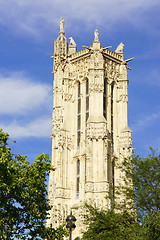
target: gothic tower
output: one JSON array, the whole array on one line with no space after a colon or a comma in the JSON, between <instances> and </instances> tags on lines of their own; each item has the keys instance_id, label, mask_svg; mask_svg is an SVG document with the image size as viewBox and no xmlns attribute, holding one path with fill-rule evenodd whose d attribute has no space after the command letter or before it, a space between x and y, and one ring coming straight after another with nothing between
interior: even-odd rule
<instances>
[{"instance_id":1,"label":"gothic tower","mask_svg":"<svg viewBox=\"0 0 160 240\"><path fill-rule=\"evenodd\" d=\"M131 131L128 126L127 119L128 85L127 74L128 62L132 59L123 60L123 46L122 42L115 51L110 51L110 47L102 47L99 38L98 30L95 30L94 39L91 46L79 51L76 50L76 44L71 36L69 47L64 33L64 19L61 17L59 37L54 42L54 62L53 66L54 80L53 94L54 98L53 117L52 148L52 163L56 170L50 174L49 181L49 197L50 201L53 206L50 212L50 218L46 224L51 224L55 227L65 220L71 209L73 214L77 218L75 236L80 235L82 222L80 218L81 212L81 207L85 201L89 201L106 208L110 208L110 203L105 197L109 194L109 185L116 185L120 181L121 175L120 171L114 167L114 161L120 161L125 157L132 155L132 140Z\"/></svg>"}]
</instances>

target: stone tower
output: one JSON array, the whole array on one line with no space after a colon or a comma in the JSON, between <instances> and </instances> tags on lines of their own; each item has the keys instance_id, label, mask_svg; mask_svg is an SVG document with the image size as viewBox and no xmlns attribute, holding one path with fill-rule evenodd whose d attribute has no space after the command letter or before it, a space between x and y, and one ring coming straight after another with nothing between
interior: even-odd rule
<instances>
[{"instance_id":1,"label":"stone tower","mask_svg":"<svg viewBox=\"0 0 160 240\"><path fill-rule=\"evenodd\" d=\"M90 201L105 208L110 208L110 203L105 197L109 192L109 185L115 186L120 181L121 173L114 166L114 161L120 161L124 158L132 154L132 140L131 131L128 126L127 121L128 86L127 73L128 63L131 59L123 61L123 49L124 45L121 43L114 52L109 49L111 47L102 47L99 39L99 35L96 29L94 33L94 40L91 46L79 51L76 50L76 44L71 36L69 46L64 35L64 19L61 17L59 37L54 42L54 62L53 66L54 80L53 94L54 96L53 119L52 146L52 163L56 170L50 174L49 181L49 198L53 207L50 213L50 218L47 223L49 225L57 226L65 220L71 209L73 214L77 219L74 235L80 235L82 222L80 218L81 212L81 207L85 201Z\"/></svg>"}]
</instances>

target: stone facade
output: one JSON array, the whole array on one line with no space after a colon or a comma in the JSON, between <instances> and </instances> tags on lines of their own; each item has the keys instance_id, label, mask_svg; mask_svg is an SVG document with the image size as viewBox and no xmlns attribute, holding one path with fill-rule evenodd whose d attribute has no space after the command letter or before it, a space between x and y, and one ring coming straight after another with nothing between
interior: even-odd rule
<instances>
[{"instance_id":1,"label":"stone facade","mask_svg":"<svg viewBox=\"0 0 160 240\"><path fill-rule=\"evenodd\" d=\"M102 47L99 38L98 30L95 30L94 39L91 46L77 52L76 48L76 44L71 36L69 46L64 35L64 19L61 17L59 37L54 42L54 62L53 66L54 80L53 94L54 96L53 119L52 146L52 163L55 168L54 172L50 174L49 181L49 198L53 207L50 213L50 218L46 224L51 224L55 227L65 220L71 209L77 220L76 225L78 226L74 232L74 236L79 235L82 229L82 222L80 216L82 210L81 207L85 201L90 201L105 208L110 208L110 203L105 197L109 191L109 187L113 182L115 186L120 180L121 174L118 169L114 168L113 161L120 161L125 157L132 155L132 140L131 131L128 126L127 119L128 85L127 74L128 62L132 59L123 60L123 46L122 42L115 51L110 51L110 47Z\"/></svg>"}]
</instances>

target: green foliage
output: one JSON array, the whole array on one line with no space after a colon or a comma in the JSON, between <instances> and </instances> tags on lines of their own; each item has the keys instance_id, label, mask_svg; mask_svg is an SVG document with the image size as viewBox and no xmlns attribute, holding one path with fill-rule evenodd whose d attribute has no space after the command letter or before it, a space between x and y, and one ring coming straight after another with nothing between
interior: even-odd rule
<instances>
[{"instance_id":1,"label":"green foliage","mask_svg":"<svg viewBox=\"0 0 160 240\"><path fill-rule=\"evenodd\" d=\"M156 240L160 240L160 213L159 209L156 213L152 212L151 212L144 216L142 223L143 229L143 235L145 240L151 240L149 239Z\"/></svg>"},{"instance_id":2,"label":"green foliage","mask_svg":"<svg viewBox=\"0 0 160 240\"><path fill-rule=\"evenodd\" d=\"M141 239L140 236L140 232L141 228L140 226L133 216L126 211L122 211L121 213L115 213L115 211L111 210L105 211L89 205L86 205L88 213L85 216L85 224L89 225L87 231L83 233L83 235L82 239L85 240L92 240L90 239L99 240L97 239L106 240L110 240L114 239L116 240L120 240L129 239L127 240Z\"/></svg>"},{"instance_id":3,"label":"green foliage","mask_svg":"<svg viewBox=\"0 0 160 240\"><path fill-rule=\"evenodd\" d=\"M144 158L137 156L133 158L133 165L134 163L133 173L134 189L136 205L139 212L149 213L154 212L156 213L160 208L160 155L156 155L156 153L151 147L151 154Z\"/></svg>"},{"instance_id":4,"label":"green foliage","mask_svg":"<svg viewBox=\"0 0 160 240\"><path fill-rule=\"evenodd\" d=\"M107 198L112 202L112 210L105 211L89 205L86 205L87 209L87 212L85 216L85 223L88 227L87 231L83 233L83 240L99 239L104 240L102 239L109 240L115 239L122 240L120 239L137 240L160 240L160 170L160 155L156 154L156 151L151 148L150 147L151 153L145 157L135 156L133 158L125 159L121 165L116 164L115 167L120 169L124 173L123 176L124 184L119 185L114 188L114 198L112 193ZM111 188L111 193L113 189ZM138 220L135 219L138 217Z\"/></svg>"},{"instance_id":5,"label":"green foliage","mask_svg":"<svg viewBox=\"0 0 160 240\"><path fill-rule=\"evenodd\" d=\"M131 199L136 205L137 212L140 219L142 219L145 214L153 213L157 213L160 209L160 155L156 155L156 151L151 148L150 147L151 153L152 154L148 154L146 157L134 156L132 160L128 159L125 159L123 163L122 169L125 173L125 179L126 185L123 189L125 195L127 199ZM133 181L133 188L130 187L129 181ZM131 165L132 163L133 167L132 169Z\"/></svg>"},{"instance_id":6,"label":"green foliage","mask_svg":"<svg viewBox=\"0 0 160 240\"><path fill-rule=\"evenodd\" d=\"M50 240L63 240L65 236L66 237L69 236L69 232L66 228L65 226L66 224L64 223L57 228L56 229L52 228L52 226L49 227L45 229L45 239Z\"/></svg>"},{"instance_id":7,"label":"green foliage","mask_svg":"<svg viewBox=\"0 0 160 240\"><path fill-rule=\"evenodd\" d=\"M50 163L50 159L48 155L44 154L39 155L33 163L31 164L27 161L26 156L18 155L13 154L8 146L9 135L5 133L0 128L0 239L42 239L39 237L45 238L44 233L47 231L45 227L45 223L47 218L47 212L50 208L47 198L46 182L46 178L49 173L53 168ZM56 230L56 234L62 236L62 227ZM61 237L56 239L62 239Z\"/></svg>"}]
</instances>

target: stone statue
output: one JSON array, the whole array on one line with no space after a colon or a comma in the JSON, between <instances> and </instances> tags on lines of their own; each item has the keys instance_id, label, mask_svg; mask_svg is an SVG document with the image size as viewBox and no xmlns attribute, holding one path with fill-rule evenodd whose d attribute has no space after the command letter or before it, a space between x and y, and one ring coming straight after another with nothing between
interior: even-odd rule
<instances>
[{"instance_id":1,"label":"stone statue","mask_svg":"<svg viewBox=\"0 0 160 240\"><path fill-rule=\"evenodd\" d=\"M94 33L95 38L94 39L95 42L98 42L99 40L99 34L97 28Z\"/></svg>"},{"instance_id":2,"label":"stone statue","mask_svg":"<svg viewBox=\"0 0 160 240\"><path fill-rule=\"evenodd\" d=\"M68 45L72 46L76 46L76 44L73 38L72 37L68 38L70 39L70 44Z\"/></svg>"},{"instance_id":3,"label":"stone statue","mask_svg":"<svg viewBox=\"0 0 160 240\"><path fill-rule=\"evenodd\" d=\"M123 53L124 44L121 42L118 46L116 50L114 51L117 53Z\"/></svg>"},{"instance_id":4,"label":"stone statue","mask_svg":"<svg viewBox=\"0 0 160 240\"><path fill-rule=\"evenodd\" d=\"M60 33L64 33L64 21L63 17L61 17L60 26Z\"/></svg>"}]
</instances>

